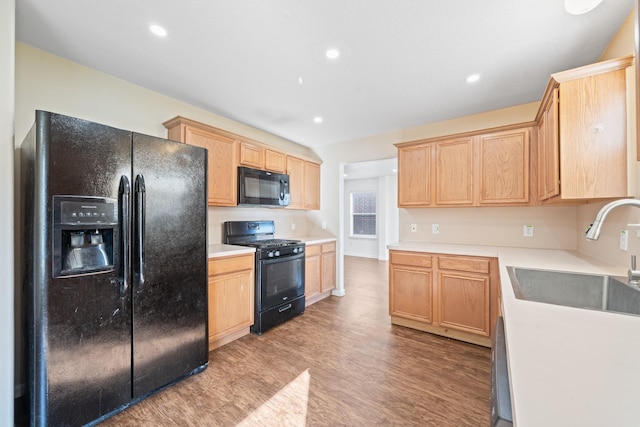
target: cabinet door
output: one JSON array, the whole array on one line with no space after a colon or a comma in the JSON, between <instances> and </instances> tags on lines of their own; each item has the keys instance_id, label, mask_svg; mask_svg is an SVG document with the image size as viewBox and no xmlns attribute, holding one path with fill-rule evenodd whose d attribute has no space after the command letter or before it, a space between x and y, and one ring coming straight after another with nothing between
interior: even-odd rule
<instances>
[{"instance_id":1,"label":"cabinet door","mask_svg":"<svg viewBox=\"0 0 640 427\"><path fill-rule=\"evenodd\" d=\"M320 165L312 162L304 161L304 209L320 210Z\"/></svg>"},{"instance_id":2,"label":"cabinet door","mask_svg":"<svg viewBox=\"0 0 640 427\"><path fill-rule=\"evenodd\" d=\"M480 136L478 141L480 186L480 204L495 204L526 203L529 199L529 128L519 130L499 132Z\"/></svg>"},{"instance_id":3,"label":"cabinet door","mask_svg":"<svg viewBox=\"0 0 640 427\"><path fill-rule=\"evenodd\" d=\"M626 73L625 68L604 73L576 79L561 83L559 91L560 145L560 163L561 193L563 199L588 199L622 197L627 197L627 172Z\"/></svg>"},{"instance_id":4,"label":"cabinet door","mask_svg":"<svg viewBox=\"0 0 640 427\"><path fill-rule=\"evenodd\" d=\"M336 261L335 242L322 244L322 276L321 291L324 292L328 290L336 288Z\"/></svg>"},{"instance_id":5,"label":"cabinet door","mask_svg":"<svg viewBox=\"0 0 640 427\"><path fill-rule=\"evenodd\" d=\"M286 154L267 149L265 149L265 169L269 171L280 173L286 173Z\"/></svg>"},{"instance_id":6,"label":"cabinet door","mask_svg":"<svg viewBox=\"0 0 640 427\"><path fill-rule=\"evenodd\" d=\"M206 132L197 128L186 127L185 132L185 143L209 149L208 150L208 204L216 206L233 206L237 205L237 171L236 142L234 139Z\"/></svg>"},{"instance_id":7,"label":"cabinet door","mask_svg":"<svg viewBox=\"0 0 640 427\"><path fill-rule=\"evenodd\" d=\"M431 203L430 182L431 145L422 145L418 146L398 148L398 207L427 206Z\"/></svg>"},{"instance_id":8,"label":"cabinet door","mask_svg":"<svg viewBox=\"0 0 640 427\"><path fill-rule=\"evenodd\" d=\"M255 145L242 141L240 144L240 157L239 161L240 165L258 169L262 169L264 166L264 149Z\"/></svg>"},{"instance_id":9,"label":"cabinet door","mask_svg":"<svg viewBox=\"0 0 640 427\"><path fill-rule=\"evenodd\" d=\"M314 296L319 294L321 291L321 276L322 272L321 267L321 252L320 245L309 245L306 247L305 264L305 298L309 299Z\"/></svg>"},{"instance_id":10,"label":"cabinet door","mask_svg":"<svg viewBox=\"0 0 640 427\"><path fill-rule=\"evenodd\" d=\"M441 206L452 205L450 206L473 205L473 137L456 140L440 142L435 144L436 156L435 176L436 188L436 205Z\"/></svg>"},{"instance_id":11,"label":"cabinet door","mask_svg":"<svg viewBox=\"0 0 640 427\"><path fill-rule=\"evenodd\" d=\"M433 287L431 270L391 265L390 270L390 315L402 317L415 320L426 323L431 323L433 319L433 298L432 291Z\"/></svg>"},{"instance_id":12,"label":"cabinet door","mask_svg":"<svg viewBox=\"0 0 640 427\"><path fill-rule=\"evenodd\" d=\"M305 186L304 171L304 160L289 156L287 156L287 174L289 175L290 183L290 203L288 207L291 208L304 209L304 190Z\"/></svg>"},{"instance_id":13,"label":"cabinet door","mask_svg":"<svg viewBox=\"0 0 640 427\"><path fill-rule=\"evenodd\" d=\"M444 272L440 272L439 279L439 322L441 326L449 327L487 337L490 337L490 323L489 278L485 276Z\"/></svg>"},{"instance_id":14,"label":"cabinet door","mask_svg":"<svg viewBox=\"0 0 640 427\"><path fill-rule=\"evenodd\" d=\"M250 327L253 323L253 309L252 305L253 297L253 288L254 286L251 273L245 271L209 277L209 333L210 341L218 339L227 334L241 329Z\"/></svg>"},{"instance_id":15,"label":"cabinet door","mask_svg":"<svg viewBox=\"0 0 640 427\"><path fill-rule=\"evenodd\" d=\"M540 151L539 156L539 171L540 177L539 182L540 200L546 200L560 194L560 185L559 140L558 117L558 88L554 89L549 103L541 116L541 124L539 134L540 138L539 147Z\"/></svg>"}]
</instances>

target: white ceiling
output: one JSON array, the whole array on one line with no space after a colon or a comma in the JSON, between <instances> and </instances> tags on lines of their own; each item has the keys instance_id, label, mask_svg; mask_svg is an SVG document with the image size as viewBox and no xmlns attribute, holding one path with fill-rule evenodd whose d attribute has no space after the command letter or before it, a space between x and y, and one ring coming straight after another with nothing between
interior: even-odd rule
<instances>
[{"instance_id":1,"label":"white ceiling","mask_svg":"<svg viewBox=\"0 0 640 427\"><path fill-rule=\"evenodd\" d=\"M17 40L202 108L310 147L334 143L475 113L539 100L551 73L595 62L635 4L636 0L606 0L591 13L575 16L565 13L562 0L137 0L20 0L16 2ZM169 36L161 39L151 34L148 27L152 22L166 27ZM336 46L343 52L339 59L331 62L324 57L325 48ZM472 86L464 81L470 73L480 73L481 79ZM325 119L320 125L312 121L317 114Z\"/></svg>"}]
</instances>

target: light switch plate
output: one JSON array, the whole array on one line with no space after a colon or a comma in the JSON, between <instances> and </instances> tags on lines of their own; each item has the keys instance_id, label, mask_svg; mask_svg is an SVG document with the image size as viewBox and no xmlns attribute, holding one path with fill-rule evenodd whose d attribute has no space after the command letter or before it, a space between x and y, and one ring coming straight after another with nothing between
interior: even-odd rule
<instances>
[{"instance_id":1,"label":"light switch plate","mask_svg":"<svg viewBox=\"0 0 640 427\"><path fill-rule=\"evenodd\" d=\"M413 232L417 232L417 224L411 224L410 227L410 231Z\"/></svg>"},{"instance_id":2,"label":"light switch plate","mask_svg":"<svg viewBox=\"0 0 640 427\"><path fill-rule=\"evenodd\" d=\"M532 225L524 225L523 228L523 237L533 237L534 235L534 226Z\"/></svg>"},{"instance_id":3,"label":"light switch plate","mask_svg":"<svg viewBox=\"0 0 640 427\"><path fill-rule=\"evenodd\" d=\"M432 224L432 234L439 234L439 224Z\"/></svg>"},{"instance_id":4,"label":"light switch plate","mask_svg":"<svg viewBox=\"0 0 640 427\"><path fill-rule=\"evenodd\" d=\"M628 247L628 230L624 229L623 229L621 230L620 231L620 249L626 251Z\"/></svg>"}]
</instances>

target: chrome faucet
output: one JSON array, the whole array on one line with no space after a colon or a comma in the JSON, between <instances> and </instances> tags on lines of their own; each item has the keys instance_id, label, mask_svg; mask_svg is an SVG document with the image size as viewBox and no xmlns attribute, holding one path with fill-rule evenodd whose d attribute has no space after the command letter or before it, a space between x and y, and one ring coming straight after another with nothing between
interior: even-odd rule
<instances>
[{"instance_id":1,"label":"chrome faucet","mask_svg":"<svg viewBox=\"0 0 640 427\"><path fill-rule=\"evenodd\" d=\"M640 200L634 199L620 199L609 203L602 207L596 216L593 222L586 232L586 238L590 240L597 240L599 237L602 225L609 212L614 209L620 206L631 206L640 207Z\"/></svg>"},{"instance_id":2,"label":"chrome faucet","mask_svg":"<svg viewBox=\"0 0 640 427\"><path fill-rule=\"evenodd\" d=\"M636 270L636 255L631 255L631 267L628 271L628 282L629 284L637 287L640 283L640 270Z\"/></svg>"}]
</instances>

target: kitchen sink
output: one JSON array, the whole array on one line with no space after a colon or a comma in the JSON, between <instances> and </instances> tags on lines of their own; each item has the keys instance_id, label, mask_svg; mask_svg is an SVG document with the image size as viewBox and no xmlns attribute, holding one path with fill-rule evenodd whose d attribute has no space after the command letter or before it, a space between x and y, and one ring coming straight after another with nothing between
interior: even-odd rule
<instances>
[{"instance_id":1,"label":"kitchen sink","mask_svg":"<svg viewBox=\"0 0 640 427\"><path fill-rule=\"evenodd\" d=\"M512 267L507 267L511 282L516 298L531 301L580 308L614 312L635 315L640 315L640 290L627 284L625 278L616 278L611 276L547 270Z\"/></svg>"}]
</instances>

